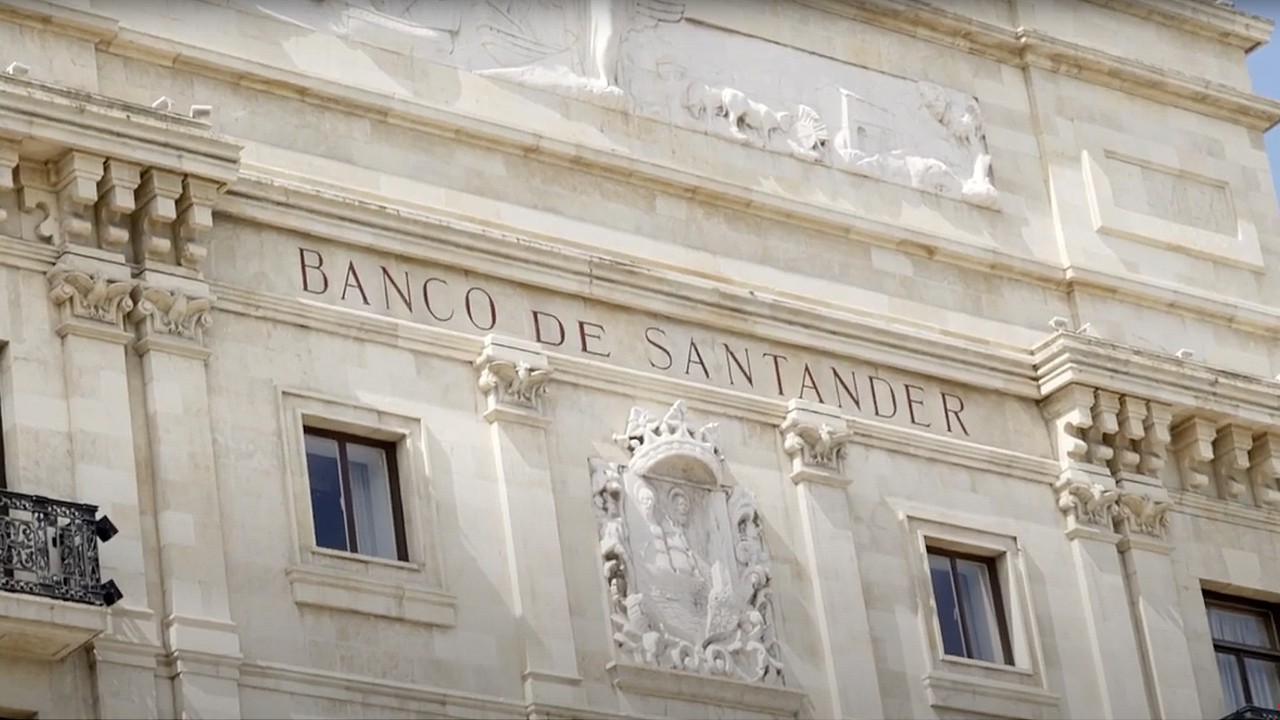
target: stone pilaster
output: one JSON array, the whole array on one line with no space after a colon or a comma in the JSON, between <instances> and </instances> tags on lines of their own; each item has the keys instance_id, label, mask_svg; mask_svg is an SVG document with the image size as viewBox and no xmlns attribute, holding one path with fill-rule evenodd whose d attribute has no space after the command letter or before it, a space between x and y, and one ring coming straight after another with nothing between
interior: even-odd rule
<instances>
[{"instance_id":1,"label":"stone pilaster","mask_svg":"<svg viewBox=\"0 0 1280 720\"><path fill-rule=\"evenodd\" d=\"M125 265L67 253L48 274L49 296L57 311L56 332L62 339L75 500L96 504L120 532L100 549L102 579L115 581L124 598L110 609L110 631L94 642L95 680L98 686L99 712L105 717L157 718L155 691L156 660L162 651L156 614L149 608L139 489L125 350L134 336L124 329L136 283Z\"/></svg>"},{"instance_id":2,"label":"stone pilaster","mask_svg":"<svg viewBox=\"0 0 1280 720\"><path fill-rule=\"evenodd\" d=\"M551 373L546 356L532 343L490 335L475 365L479 373L478 387L485 397L484 417L490 425L506 543L512 603L520 628L526 703L580 708L585 702L577 660L550 467L546 430L549 421L541 408Z\"/></svg>"},{"instance_id":3,"label":"stone pilaster","mask_svg":"<svg viewBox=\"0 0 1280 720\"><path fill-rule=\"evenodd\" d=\"M1141 492L1126 490L1121 496L1116 528L1123 534L1119 548L1128 583L1128 591L1141 649L1146 657L1144 664L1152 707L1149 717L1165 720L1191 720L1201 716L1202 712L1182 615L1175 571L1171 556L1173 548L1169 541L1169 516L1172 506L1163 488L1148 488Z\"/></svg>"},{"instance_id":4,"label":"stone pilaster","mask_svg":"<svg viewBox=\"0 0 1280 720\"><path fill-rule=\"evenodd\" d=\"M847 488L852 480L844 469L845 447L852 437L848 421L828 407L800 400L792 400L780 429L784 448L792 463L790 477L796 486L804 544L804 560L812 588L816 619L819 624L828 693L826 698L815 698L819 717L884 717L883 707L855 542Z\"/></svg>"},{"instance_id":5,"label":"stone pilaster","mask_svg":"<svg viewBox=\"0 0 1280 720\"><path fill-rule=\"evenodd\" d=\"M1073 384L1053 394L1042 403L1042 412L1048 422L1060 470L1054 489L1066 522L1066 532L1085 626L1075 636L1088 646L1088 654L1095 664L1099 705L1080 709L1085 714L1118 720L1151 716L1146 694L1134 690L1143 686L1140 652L1131 614L1123 609L1130 605L1124 569L1116 548L1122 537L1114 531L1114 519L1120 511L1120 493L1107 466L1115 454L1104 440L1122 430L1115 414L1120 405L1108 394L1100 399L1093 388Z\"/></svg>"},{"instance_id":6,"label":"stone pilaster","mask_svg":"<svg viewBox=\"0 0 1280 720\"><path fill-rule=\"evenodd\" d=\"M202 345L213 302L203 282L146 270L139 274L129 317L138 335L134 346L141 358L143 394L149 438L150 462L155 499L164 611L163 628L167 656L166 669L172 675L176 714L183 718L240 718L238 679L241 656L237 630L230 613L219 484L216 477L206 367L209 351Z\"/></svg>"}]
</instances>

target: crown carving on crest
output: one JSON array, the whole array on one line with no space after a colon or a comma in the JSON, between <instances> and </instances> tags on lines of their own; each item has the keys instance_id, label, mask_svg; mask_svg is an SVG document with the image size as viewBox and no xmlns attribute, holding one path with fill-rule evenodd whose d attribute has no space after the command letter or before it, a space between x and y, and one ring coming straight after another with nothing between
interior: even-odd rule
<instances>
[{"instance_id":1,"label":"crown carving on crest","mask_svg":"<svg viewBox=\"0 0 1280 720\"><path fill-rule=\"evenodd\" d=\"M631 454L630 470L642 475L652 474L689 477L711 485L719 485L723 458L711 433L717 425L713 423L697 427L690 424L683 401L676 401L660 419L641 407L632 407L624 433L613 435L614 443Z\"/></svg>"}]
</instances>

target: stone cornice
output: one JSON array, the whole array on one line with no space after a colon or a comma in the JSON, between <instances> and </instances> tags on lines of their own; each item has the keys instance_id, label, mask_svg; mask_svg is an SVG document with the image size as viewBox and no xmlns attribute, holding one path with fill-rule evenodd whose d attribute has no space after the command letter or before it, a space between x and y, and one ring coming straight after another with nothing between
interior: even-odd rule
<instances>
[{"instance_id":1,"label":"stone cornice","mask_svg":"<svg viewBox=\"0 0 1280 720\"><path fill-rule=\"evenodd\" d=\"M1144 398L1172 406L1176 415L1179 410L1195 410L1198 416L1234 420L1261 427L1275 426L1280 418L1280 383L1154 352L1114 343L1080 334L1059 332L1034 349L1034 360L1042 394L1047 397L1057 390L1076 384Z\"/></svg>"},{"instance_id":2,"label":"stone cornice","mask_svg":"<svg viewBox=\"0 0 1280 720\"><path fill-rule=\"evenodd\" d=\"M1069 76L1160 103L1178 107L1263 132L1280 122L1280 102L1175 70L1163 68L1078 45L1032 29L1019 29L1016 34L1024 47L1023 58L1027 65Z\"/></svg>"},{"instance_id":3,"label":"stone cornice","mask_svg":"<svg viewBox=\"0 0 1280 720\"><path fill-rule=\"evenodd\" d=\"M174 171L193 174L224 184L232 182L238 174L240 146L213 134L207 123L106 97L35 80L0 73L0 136L16 140L31 138L47 144Z\"/></svg>"},{"instance_id":4,"label":"stone cornice","mask_svg":"<svg viewBox=\"0 0 1280 720\"><path fill-rule=\"evenodd\" d=\"M1085 0L1094 4L1178 29L1200 35L1250 51L1269 40L1274 25L1269 20L1248 14L1204 0Z\"/></svg>"},{"instance_id":5,"label":"stone cornice","mask_svg":"<svg viewBox=\"0 0 1280 720\"><path fill-rule=\"evenodd\" d=\"M798 0L801 4L867 24L979 55L1010 65L1035 67L1159 102L1263 131L1280 122L1280 102L1245 92L1224 84L1185 74L1179 70L1147 64L1054 37L1033 28L1008 28L976 19L917 0ZM1125 5L1136 12L1139 5L1151 13L1151 20L1167 24L1186 18L1186 30L1204 35L1214 26L1226 32L1233 24L1220 22L1216 25L1206 24L1229 17L1236 21L1249 16L1184 0L1171 3L1157 14L1150 3L1139 0L1097 0L1101 4ZM1252 27L1248 33L1226 41L1238 45L1261 33L1266 28Z\"/></svg>"}]
</instances>

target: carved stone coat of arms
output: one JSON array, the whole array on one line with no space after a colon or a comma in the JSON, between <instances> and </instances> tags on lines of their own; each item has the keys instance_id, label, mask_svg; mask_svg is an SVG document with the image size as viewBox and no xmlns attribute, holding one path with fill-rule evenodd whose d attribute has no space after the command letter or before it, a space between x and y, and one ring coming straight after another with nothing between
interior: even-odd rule
<instances>
[{"instance_id":1,"label":"carved stone coat of arms","mask_svg":"<svg viewBox=\"0 0 1280 720\"><path fill-rule=\"evenodd\" d=\"M632 455L627 466L592 459L591 471L598 522L601 561L608 588L614 641L625 662L754 682L783 684L782 665L773 627L770 564L754 499L746 489L722 484L723 461L707 427L693 429L688 425L683 405L678 403L661 419L634 407L626 431L614 440Z\"/></svg>"}]
</instances>

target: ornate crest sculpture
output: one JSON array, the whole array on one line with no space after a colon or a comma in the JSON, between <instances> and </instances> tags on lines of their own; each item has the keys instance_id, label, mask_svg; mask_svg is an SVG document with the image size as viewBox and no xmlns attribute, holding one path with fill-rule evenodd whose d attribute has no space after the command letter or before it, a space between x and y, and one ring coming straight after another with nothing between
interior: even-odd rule
<instances>
[{"instance_id":1,"label":"ornate crest sculpture","mask_svg":"<svg viewBox=\"0 0 1280 720\"><path fill-rule=\"evenodd\" d=\"M633 408L625 432L613 438L632 458L627 466L592 459L591 470L599 530L601 563L608 586L614 640L626 662L752 682L783 684L782 662L774 634L769 559L763 543L761 521L751 494L743 488L721 485L723 461L711 435L712 425L696 429L689 425L683 404L678 401L660 420L639 408Z\"/></svg>"}]
</instances>

